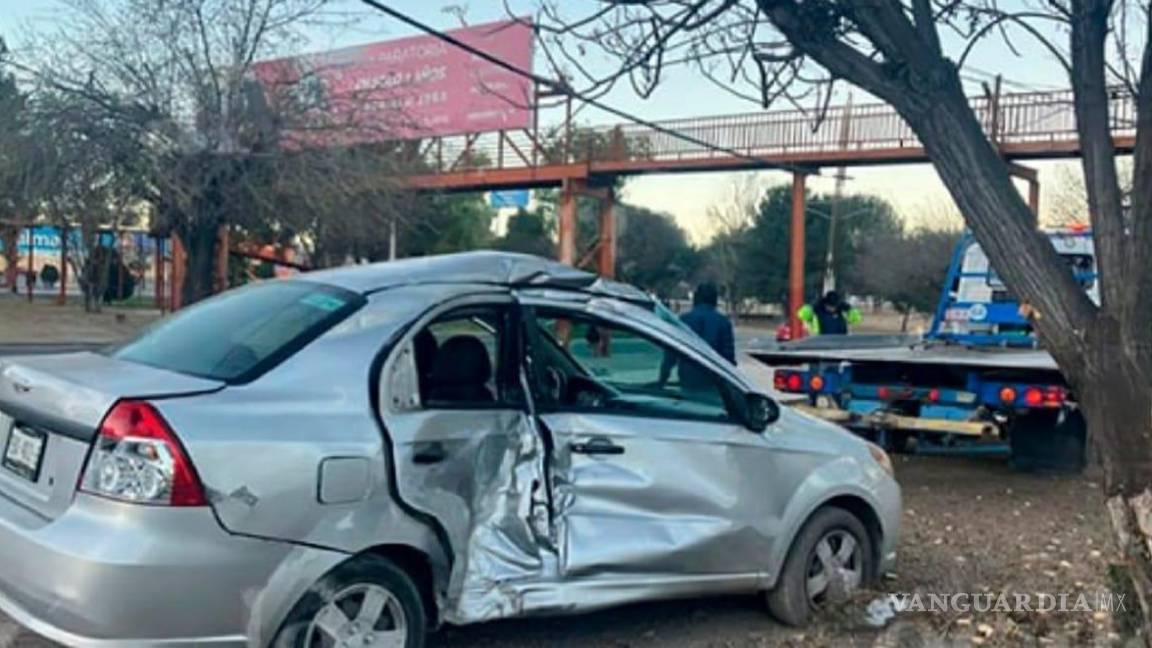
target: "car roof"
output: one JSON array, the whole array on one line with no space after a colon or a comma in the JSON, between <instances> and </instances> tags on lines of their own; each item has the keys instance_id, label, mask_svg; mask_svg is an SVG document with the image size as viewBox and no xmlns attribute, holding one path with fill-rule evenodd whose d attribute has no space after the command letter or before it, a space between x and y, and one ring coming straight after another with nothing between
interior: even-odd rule
<instances>
[{"instance_id":1,"label":"car roof","mask_svg":"<svg viewBox=\"0 0 1152 648\"><path fill-rule=\"evenodd\" d=\"M397 287L427 284L486 284L513 288L524 287L567 290L649 304L653 301L646 293L629 285L602 279L595 274L541 257L527 254L487 250L411 258L387 262L340 267L301 274L298 279L325 283L365 294Z\"/></svg>"}]
</instances>

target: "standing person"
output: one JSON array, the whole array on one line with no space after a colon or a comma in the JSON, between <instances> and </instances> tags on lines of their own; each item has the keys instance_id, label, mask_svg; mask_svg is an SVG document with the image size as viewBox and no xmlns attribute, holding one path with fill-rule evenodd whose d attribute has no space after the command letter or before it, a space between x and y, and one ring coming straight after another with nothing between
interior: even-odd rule
<instances>
[{"instance_id":1,"label":"standing person","mask_svg":"<svg viewBox=\"0 0 1152 648\"><path fill-rule=\"evenodd\" d=\"M729 362L736 364L733 327L729 319L718 311L718 291L716 286L708 281L699 285L693 294L693 308L680 317L681 322L697 335ZM680 362L679 374L681 386L688 391L706 389L714 385L714 381L706 371L692 363ZM667 354L660 368L659 385L665 385L677 360L673 354Z\"/></svg>"},{"instance_id":2,"label":"standing person","mask_svg":"<svg viewBox=\"0 0 1152 648\"><path fill-rule=\"evenodd\" d=\"M718 310L718 290L715 284L707 281L699 285L693 294L693 308L680 317L683 322L722 356L730 362L735 363L734 336L733 327L729 319Z\"/></svg>"},{"instance_id":3,"label":"standing person","mask_svg":"<svg viewBox=\"0 0 1152 648\"><path fill-rule=\"evenodd\" d=\"M844 301L836 291L828 291L824 296L813 304L806 304L798 309L797 316L805 325L811 335L846 335L849 331L849 325L856 325L863 319L860 311Z\"/></svg>"}]
</instances>

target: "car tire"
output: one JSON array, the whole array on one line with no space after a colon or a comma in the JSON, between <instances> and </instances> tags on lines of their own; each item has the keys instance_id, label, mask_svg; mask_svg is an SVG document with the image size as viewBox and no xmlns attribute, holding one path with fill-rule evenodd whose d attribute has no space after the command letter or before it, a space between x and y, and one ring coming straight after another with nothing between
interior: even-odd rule
<instances>
[{"instance_id":1,"label":"car tire","mask_svg":"<svg viewBox=\"0 0 1152 648\"><path fill-rule=\"evenodd\" d=\"M332 643L316 641L322 633L331 639L334 633L347 632L346 638L354 645L371 645L373 632L404 632L404 648L424 648L427 634L427 617L422 597L412 578L388 559L376 556L360 556L343 563L319 580L294 606L271 645L275 648L308 648ZM370 600L373 606L364 610ZM379 614L372 614L379 607Z\"/></svg>"},{"instance_id":2,"label":"car tire","mask_svg":"<svg viewBox=\"0 0 1152 648\"><path fill-rule=\"evenodd\" d=\"M1009 429L1009 440L1013 467L1018 471L1056 474L1079 473L1086 465L1086 424L1082 414L1075 410L1048 410L1031 412L1017 417Z\"/></svg>"},{"instance_id":3,"label":"car tire","mask_svg":"<svg viewBox=\"0 0 1152 648\"><path fill-rule=\"evenodd\" d=\"M769 611L778 621L791 626L804 626L814 611L830 598L846 593L845 586L851 584L853 571L856 579L853 589L870 585L875 569L875 561L872 541L862 522L853 514L842 508L830 506L817 510L804 525L794 539L784 563L775 587L766 596ZM835 540L850 537L855 544L849 553L851 559L845 562L845 572L826 580L826 589L815 592L809 589L818 589L819 575L828 573L827 562L819 555L828 548L838 559L844 546ZM827 541L826 547L819 546Z\"/></svg>"}]
</instances>

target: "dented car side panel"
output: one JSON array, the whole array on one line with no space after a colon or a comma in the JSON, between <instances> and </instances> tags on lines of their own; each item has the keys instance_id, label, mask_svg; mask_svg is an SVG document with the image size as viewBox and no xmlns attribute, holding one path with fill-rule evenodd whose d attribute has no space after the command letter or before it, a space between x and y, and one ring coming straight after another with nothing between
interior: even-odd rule
<instances>
[{"instance_id":1,"label":"dented car side panel","mask_svg":"<svg viewBox=\"0 0 1152 648\"><path fill-rule=\"evenodd\" d=\"M517 587L555 575L555 558L551 546L544 477L546 456L527 402L463 408L425 407L420 398L413 340L429 323L460 309L491 306L510 309L516 306L508 293L456 299L431 310L412 325L382 369L388 398L381 415L391 440L399 497L412 507L434 518L444 531L453 555L449 578L439 593L441 614L445 620L458 623L515 616L525 612ZM516 345L516 331L504 331L504 345Z\"/></svg>"},{"instance_id":2,"label":"dented car side panel","mask_svg":"<svg viewBox=\"0 0 1152 648\"><path fill-rule=\"evenodd\" d=\"M553 480L564 578L571 579L600 576L633 577L655 574L710 575L761 575L778 531L781 510L773 508L773 498L766 495L774 469L771 448L763 438L733 424L718 424L598 414L544 414L543 418L556 440ZM605 439L622 448L619 455L591 455L572 453L572 445L594 438Z\"/></svg>"}]
</instances>

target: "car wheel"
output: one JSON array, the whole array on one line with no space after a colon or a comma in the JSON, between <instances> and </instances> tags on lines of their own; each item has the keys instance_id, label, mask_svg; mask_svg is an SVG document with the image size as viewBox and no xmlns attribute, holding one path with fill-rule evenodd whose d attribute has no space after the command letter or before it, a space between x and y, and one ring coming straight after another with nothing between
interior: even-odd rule
<instances>
[{"instance_id":1,"label":"car wheel","mask_svg":"<svg viewBox=\"0 0 1152 648\"><path fill-rule=\"evenodd\" d=\"M871 539L861 521L848 511L835 507L825 507L814 513L794 539L774 589L767 594L767 603L770 611L780 622L794 626L803 626L814 611L827 603L843 600L853 591L867 585L874 572L874 555Z\"/></svg>"},{"instance_id":2,"label":"car wheel","mask_svg":"<svg viewBox=\"0 0 1152 648\"><path fill-rule=\"evenodd\" d=\"M417 587L408 575L389 560L373 556L363 556L351 560L338 567L323 578L296 603L273 643L276 648L375 648L423 648L427 632L425 609Z\"/></svg>"}]
</instances>

